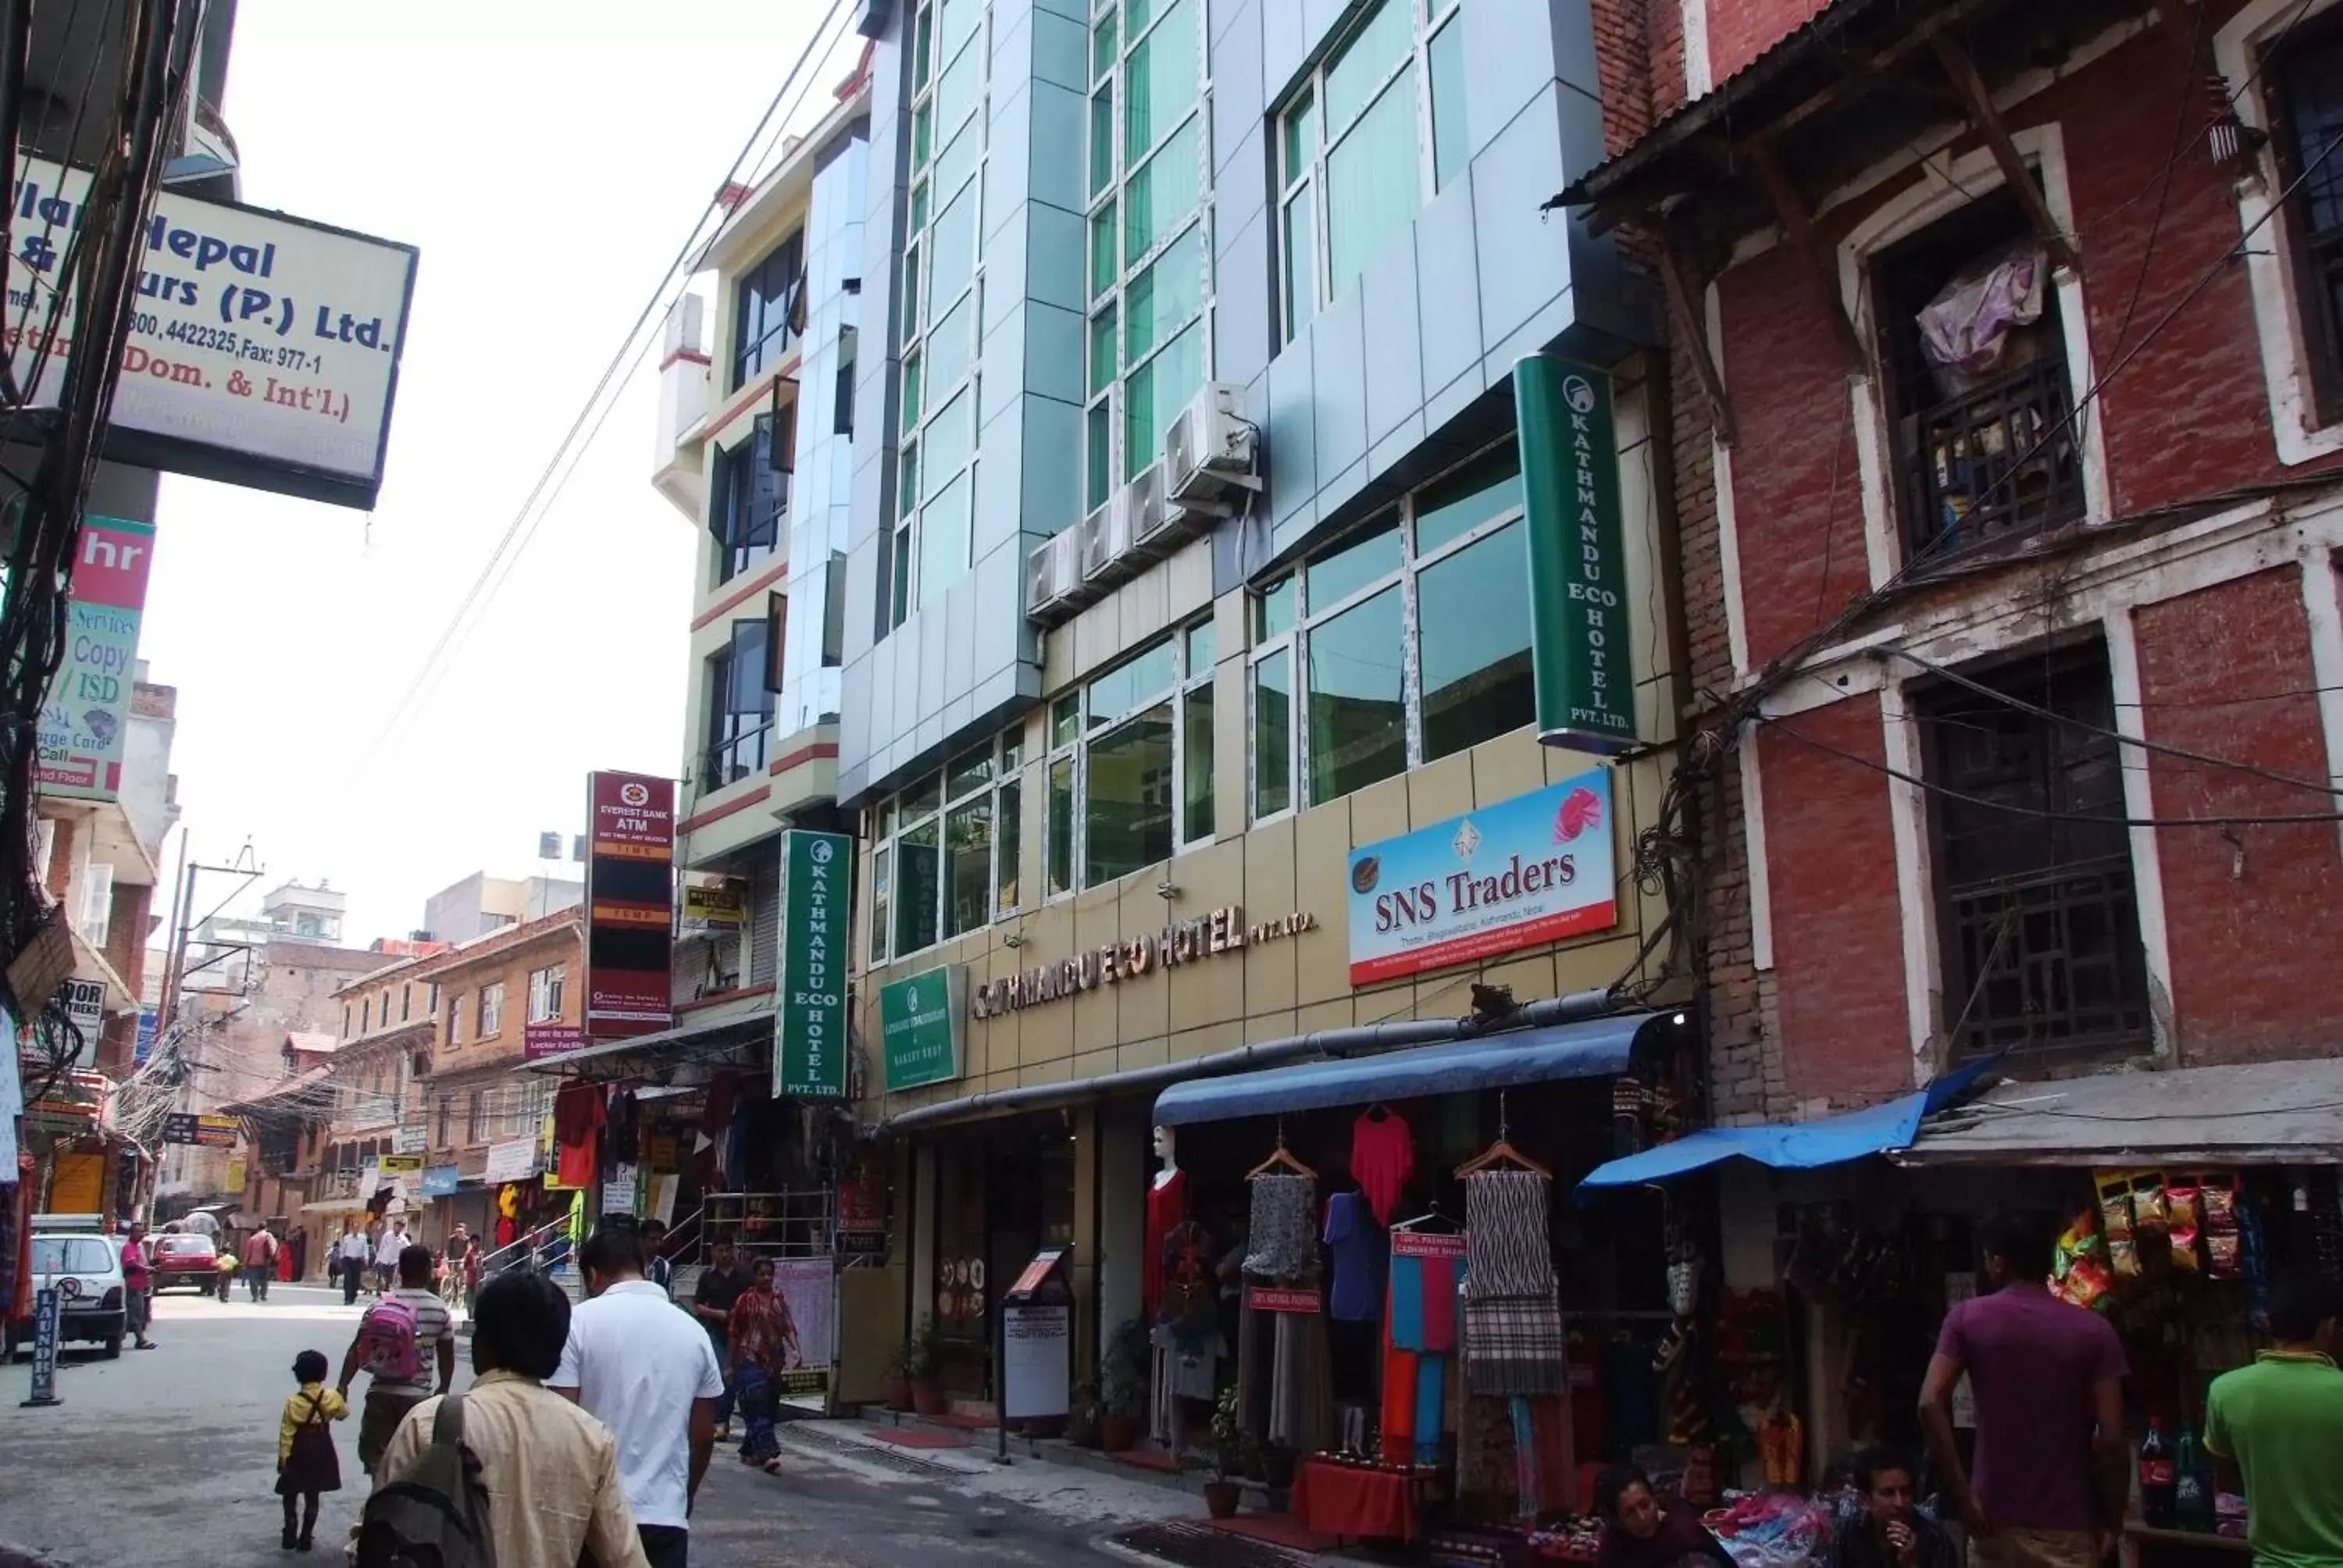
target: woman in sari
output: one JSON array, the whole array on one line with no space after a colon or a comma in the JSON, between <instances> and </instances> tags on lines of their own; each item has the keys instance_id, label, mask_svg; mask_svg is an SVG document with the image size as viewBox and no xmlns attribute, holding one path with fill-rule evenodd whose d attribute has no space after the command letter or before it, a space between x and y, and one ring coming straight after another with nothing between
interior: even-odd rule
<instances>
[{"instance_id":1,"label":"woman in sari","mask_svg":"<svg viewBox=\"0 0 2343 1568\"><path fill-rule=\"evenodd\" d=\"M774 1287L774 1268L770 1259L758 1259L753 1265L750 1287L742 1292L731 1309L727 1334L731 1373L747 1426L739 1454L742 1461L777 1473L779 1466L776 1424L780 1379L796 1347L796 1332L784 1301Z\"/></svg>"}]
</instances>

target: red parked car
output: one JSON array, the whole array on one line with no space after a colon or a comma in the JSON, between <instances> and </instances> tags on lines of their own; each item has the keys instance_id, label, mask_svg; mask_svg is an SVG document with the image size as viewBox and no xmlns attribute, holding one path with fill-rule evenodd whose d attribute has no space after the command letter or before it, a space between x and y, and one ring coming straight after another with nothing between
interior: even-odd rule
<instances>
[{"instance_id":1,"label":"red parked car","mask_svg":"<svg viewBox=\"0 0 2343 1568\"><path fill-rule=\"evenodd\" d=\"M153 1238L153 1290L156 1292L177 1286L191 1286L203 1293L210 1294L217 1289L217 1251L211 1239L199 1233L170 1233Z\"/></svg>"}]
</instances>

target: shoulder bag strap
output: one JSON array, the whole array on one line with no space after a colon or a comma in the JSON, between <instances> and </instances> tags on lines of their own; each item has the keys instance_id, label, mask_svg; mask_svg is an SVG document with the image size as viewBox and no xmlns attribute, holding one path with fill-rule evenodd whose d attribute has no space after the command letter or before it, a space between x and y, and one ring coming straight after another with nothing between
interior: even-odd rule
<instances>
[{"instance_id":1,"label":"shoulder bag strap","mask_svg":"<svg viewBox=\"0 0 2343 1568\"><path fill-rule=\"evenodd\" d=\"M433 1434L433 1442L460 1446L463 1434L462 1396L450 1394L443 1397L435 1417Z\"/></svg>"}]
</instances>

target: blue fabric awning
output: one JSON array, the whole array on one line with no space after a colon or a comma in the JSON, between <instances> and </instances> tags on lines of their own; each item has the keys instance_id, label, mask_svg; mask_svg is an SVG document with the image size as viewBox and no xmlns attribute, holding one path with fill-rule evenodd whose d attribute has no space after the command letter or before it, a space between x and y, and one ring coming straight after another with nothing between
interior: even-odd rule
<instances>
[{"instance_id":1,"label":"blue fabric awning","mask_svg":"<svg viewBox=\"0 0 2343 1568\"><path fill-rule=\"evenodd\" d=\"M1171 1126L1507 1087L1532 1082L1618 1074L1629 1068L1639 1035L1647 1025L1670 1015L1639 1012L1467 1040L1181 1082L1165 1089L1155 1101L1153 1122Z\"/></svg>"},{"instance_id":2,"label":"blue fabric awning","mask_svg":"<svg viewBox=\"0 0 2343 1568\"><path fill-rule=\"evenodd\" d=\"M1911 1145L1924 1118L1967 1091L1986 1070L1997 1063L1997 1057L1971 1063L1936 1080L1926 1090L1870 1108L1805 1122L1709 1129L1598 1167L1581 1181L1581 1189L1633 1187L1650 1184L1733 1159L1748 1159L1781 1171L1828 1167Z\"/></svg>"}]
</instances>

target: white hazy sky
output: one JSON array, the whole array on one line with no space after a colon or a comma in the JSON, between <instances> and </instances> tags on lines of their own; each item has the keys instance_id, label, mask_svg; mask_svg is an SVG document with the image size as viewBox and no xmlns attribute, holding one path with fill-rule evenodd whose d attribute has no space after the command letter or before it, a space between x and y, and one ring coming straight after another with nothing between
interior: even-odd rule
<instances>
[{"instance_id":1,"label":"white hazy sky","mask_svg":"<svg viewBox=\"0 0 2343 1568\"><path fill-rule=\"evenodd\" d=\"M826 0L242 0L224 108L242 154L245 201L419 246L420 257L381 499L372 515L166 475L140 656L179 696L174 763L194 859L226 862L248 837L271 884L290 876L348 890L352 944L419 926L425 896L474 870L531 874L538 831L582 829L586 773L598 767L673 773L681 755L692 534L652 488L656 369L647 363L426 706L382 747L385 721L820 17ZM802 130L827 107L851 52L820 71L791 126Z\"/></svg>"}]
</instances>

